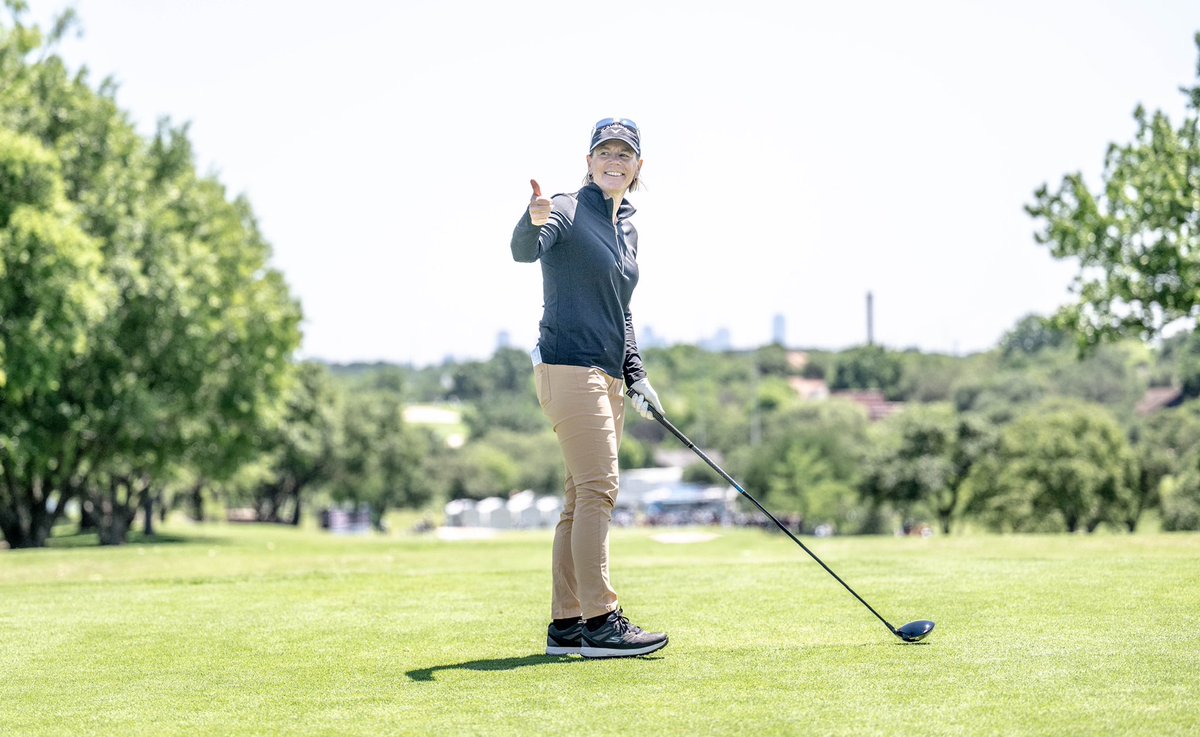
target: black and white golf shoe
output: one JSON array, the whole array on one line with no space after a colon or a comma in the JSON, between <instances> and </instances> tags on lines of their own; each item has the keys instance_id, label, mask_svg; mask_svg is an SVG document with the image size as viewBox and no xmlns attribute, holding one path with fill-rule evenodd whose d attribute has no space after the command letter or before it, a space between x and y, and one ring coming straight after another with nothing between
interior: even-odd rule
<instances>
[{"instance_id":1,"label":"black and white golf shoe","mask_svg":"<svg viewBox=\"0 0 1200 737\"><path fill-rule=\"evenodd\" d=\"M647 633L640 628L631 624L620 608L609 614L604 623L596 631L590 631L586 626L582 628L582 644L580 652L584 657L592 658L630 657L649 654L665 647L668 643L668 636L664 633Z\"/></svg>"},{"instance_id":2,"label":"black and white golf shoe","mask_svg":"<svg viewBox=\"0 0 1200 737\"><path fill-rule=\"evenodd\" d=\"M582 642L582 633L584 626L582 619L578 621L571 626L564 629L557 628L553 622L548 627L546 655L555 656L576 655L580 654Z\"/></svg>"}]
</instances>

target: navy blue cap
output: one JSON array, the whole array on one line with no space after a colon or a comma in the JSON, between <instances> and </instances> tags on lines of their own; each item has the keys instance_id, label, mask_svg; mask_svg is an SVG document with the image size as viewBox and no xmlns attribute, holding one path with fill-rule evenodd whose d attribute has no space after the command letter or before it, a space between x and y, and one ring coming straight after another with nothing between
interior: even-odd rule
<instances>
[{"instance_id":1,"label":"navy blue cap","mask_svg":"<svg viewBox=\"0 0 1200 737\"><path fill-rule=\"evenodd\" d=\"M628 144L639 158L641 157L640 140L640 135L637 125L632 120L621 118L607 118L598 122L594 127L589 149L589 153L602 143L613 140L619 140Z\"/></svg>"}]
</instances>

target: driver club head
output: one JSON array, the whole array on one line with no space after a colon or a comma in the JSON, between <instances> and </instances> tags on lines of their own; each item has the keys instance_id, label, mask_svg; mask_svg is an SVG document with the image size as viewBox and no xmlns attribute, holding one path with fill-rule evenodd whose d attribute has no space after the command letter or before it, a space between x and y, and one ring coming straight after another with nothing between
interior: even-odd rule
<instances>
[{"instance_id":1,"label":"driver club head","mask_svg":"<svg viewBox=\"0 0 1200 737\"><path fill-rule=\"evenodd\" d=\"M927 620L921 620L906 624L901 627L896 629L895 632L904 642L913 643L921 640L931 633L935 626L934 622Z\"/></svg>"}]
</instances>

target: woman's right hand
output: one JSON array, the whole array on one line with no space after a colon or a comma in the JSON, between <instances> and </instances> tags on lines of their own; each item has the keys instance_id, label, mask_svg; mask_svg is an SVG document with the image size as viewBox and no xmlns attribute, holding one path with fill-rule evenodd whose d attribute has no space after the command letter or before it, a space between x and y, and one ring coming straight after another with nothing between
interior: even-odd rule
<instances>
[{"instance_id":1,"label":"woman's right hand","mask_svg":"<svg viewBox=\"0 0 1200 737\"><path fill-rule=\"evenodd\" d=\"M550 199L543 197L537 181L531 178L530 182L533 192L531 198L529 208L529 213L532 224L536 226L541 226L548 222L551 211L551 203Z\"/></svg>"}]
</instances>

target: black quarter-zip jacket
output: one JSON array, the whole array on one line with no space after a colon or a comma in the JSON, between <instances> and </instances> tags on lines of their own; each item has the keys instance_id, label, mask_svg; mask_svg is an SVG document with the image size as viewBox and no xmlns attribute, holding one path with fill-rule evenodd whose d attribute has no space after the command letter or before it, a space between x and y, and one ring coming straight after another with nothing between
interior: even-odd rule
<instances>
[{"instance_id":1,"label":"black quarter-zip jacket","mask_svg":"<svg viewBox=\"0 0 1200 737\"><path fill-rule=\"evenodd\" d=\"M637 233L629 219L636 210L627 200L621 203L614 226L611 201L594 182L573 194L558 194L553 197L550 219L544 226L533 226L527 209L514 230L510 247L515 261L528 263L540 259L543 277L544 304L538 345L543 363L595 367L616 378L623 378L627 385L645 377L629 310L630 298L639 278L637 260Z\"/></svg>"}]
</instances>

